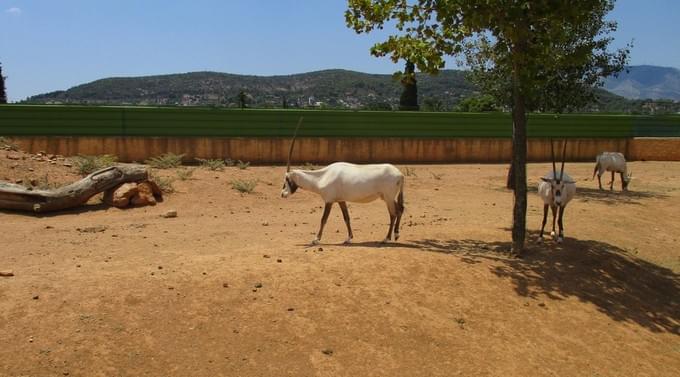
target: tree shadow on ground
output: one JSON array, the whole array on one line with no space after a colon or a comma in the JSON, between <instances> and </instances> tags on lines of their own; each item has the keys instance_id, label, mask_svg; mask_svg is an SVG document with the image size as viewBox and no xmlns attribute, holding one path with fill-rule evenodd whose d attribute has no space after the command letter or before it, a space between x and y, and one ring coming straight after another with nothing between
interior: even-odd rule
<instances>
[{"instance_id":1,"label":"tree shadow on ground","mask_svg":"<svg viewBox=\"0 0 680 377\"><path fill-rule=\"evenodd\" d=\"M484 258L496 261L490 271L497 276L510 279L517 294L521 296L535 298L542 296L557 300L573 297L596 306L599 311L617 321L635 323L654 332L667 332L680 335L680 276L671 270L632 256L623 249L605 242L567 238L562 245L549 241L545 244L529 245L522 258L514 258L509 254L510 242L488 242L476 240L452 240L448 241L426 240L414 242L424 250L452 254L460 254L466 263L480 263ZM535 233L530 241L537 239Z\"/></svg>"},{"instance_id":2,"label":"tree shadow on ground","mask_svg":"<svg viewBox=\"0 0 680 377\"><path fill-rule=\"evenodd\" d=\"M609 189L601 190L597 188L577 187L577 190L575 200L579 200L585 202L592 201L609 205L628 204L640 205L643 200L654 199L664 199L668 198L668 195L660 192L644 191L622 191L618 190L610 191ZM528 185L528 192L537 195L537 185ZM504 187L503 189L507 191Z\"/></svg>"}]
</instances>

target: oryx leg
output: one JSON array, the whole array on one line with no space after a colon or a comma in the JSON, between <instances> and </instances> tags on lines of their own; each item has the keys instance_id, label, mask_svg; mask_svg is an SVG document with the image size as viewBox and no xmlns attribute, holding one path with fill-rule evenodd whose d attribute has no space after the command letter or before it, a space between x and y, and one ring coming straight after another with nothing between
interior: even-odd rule
<instances>
[{"instance_id":1,"label":"oryx leg","mask_svg":"<svg viewBox=\"0 0 680 377\"><path fill-rule=\"evenodd\" d=\"M557 210L557 206L553 205L551 205L552 219L552 228L551 235L554 239L556 235L555 229L556 231L555 224L556 226Z\"/></svg>"},{"instance_id":2,"label":"oryx leg","mask_svg":"<svg viewBox=\"0 0 680 377\"><path fill-rule=\"evenodd\" d=\"M339 202L339 205L341 209L343 216L343 218L347 227L348 235L348 237L345 242L347 244L351 243L351 242L353 238L353 234L350 223L350 218L347 205L346 202L342 201L344 202Z\"/></svg>"},{"instance_id":3,"label":"oryx leg","mask_svg":"<svg viewBox=\"0 0 680 377\"><path fill-rule=\"evenodd\" d=\"M612 176L610 184L610 191L613 191L613 188L615 176L615 172L613 170L611 173Z\"/></svg>"},{"instance_id":4,"label":"oryx leg","mask_svg":"<svg viewBox=\"0 0 680 377\"><path fill-rule=\"evenodd\" d=\"M330 203L326 203L324 209L319 230L315 240L311 243L316 244L320 242L324 228L330 213L333 204L332 202Z\"/></svg>"},{"instance_id":5,"label":"oryx leg","mask_svg":"<svg viewBox=\"0 0 680 377\"><path fill-rule=\"evenodd\" d=\"M543 209L544 209L542 224L539 237L537 241L540 242L544 241L543 240L544 229L547 221L548 209L549 205L547 204L545 204Z\"/></svg>"},{"instance_id":6,"label":"oryx leg","mask_svg":"<svg viewBox=\"0 0 680 377\"><path fill-rule=\"evenodd\" d=\"M625 190L624 173L620 172L621 183L622 191L624 191Z\"/></svg>"},{"instance_id":7,"label":"oryx leg","mask_svg":"<svg viewBox=\"0 0 680 377\"><path fill-rule=\"evenodd\" d=\"M561 243L563 241L564 235L563 220L563 216L565 208L564 206L560 206L559 209L559 215L558 219L559 233L557 240L558 243Z\"/></svg>"},{"instance_id":8,"label":"oryx leg","mask_svg":"<svg viewBox=\"0 0 680 377\"><path fill-rule=\"evenodd\" d=\"M403 212L403 210L398 209L401 208L398 204L399 203L395 203L395 207L397 208L397 214L395 223L394 228L394 239L396 242L399 238L400 234L400 223Z\"/></svg>"},{"instance_id":9,"label":"oryx leg","mask_svg":"<svg viewBox=\"0 0 680 377\"><path fill-rule=\"evenodd\" d=\"M392 233L395 222L397 216L396 209L396 203L393 201L386 201L386 202L390 216L390 222L388 232L386 237L383 241L383 242L387 242L391 240L392 236Z\"/></svg>"},{"instance_id":10,"label":"oryx leg","mask_svg":"<svg viewBox=\"0 0 680 377\"><path fill-rule=\"evenodd\" d=\"M603 190L602 184L601 181L601 174L598 173L597 177L598 179L599 189L602 190Z\"/></svg>"}]
</instances>

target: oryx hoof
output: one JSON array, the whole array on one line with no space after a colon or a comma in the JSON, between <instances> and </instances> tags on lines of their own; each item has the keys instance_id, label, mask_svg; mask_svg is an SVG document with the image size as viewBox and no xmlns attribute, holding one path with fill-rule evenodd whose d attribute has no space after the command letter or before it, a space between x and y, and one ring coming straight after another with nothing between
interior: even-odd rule
<instances>
[{"instance_id":1,"label":"oryx hoof","mask_svg":"<svg viewBox=\"0 0 680 377\"><path fill-rule=\"evenodd\" d=\"M317 238L316 238L310 243L313 245L318 245L320 242L321 241Z\"/></svg>"},{"instance_id":2,"label":"oryx hoof","mask_svg":"<svg viewBox=\"0 0 680 377\"><path fill-rule=\"evenodd\" d=\"M543 237L541 236L539 236L536 241L536 243L541 244L543 243Z\"/></svg>"},{"instance_id":3,"label":"oryx hoof","mask_svg":"<svg viewBox=\"0 0 680 377\"><path fill-rule=\"evenodd\" d=\"M557 235L555 231L551 231L550 236L554 239L555 239Z\"/></svg>"},{"instance_id":4,"label":"oryx hoof","mask_svg":"<svg viewBox=\"0 0 680 377\"><path fill-rule=\"evenodd\" d=\"M389 237L387 237L384 239L379 243L384 244L389 243L391 241Z\"/></svg>"},{"instance_id":5,"label":"oryx hoof","mask_svg":"<svg viewBox=\"0 0 680 377\"><path fill-rule=\"evenodd\" d=\"M352 238L350 237L351 238L347 238L344 242L345 245L348 245L352 243Z\"/></svg>"},{"instance_id":6,"label":"oryx hoof","mask_svg":"<svg viewBox=\"0 0 680 377\"><path fill-rule=\"evenodd\" d=\"M557 243L560 244L563 242L563 237L561 236L560 235L557 239Z\"/></svg>"},{"instance_id":7,"label":"oryx hoof","mask_svg":"<svg viewBox=\"0 0 680 377\"><path fill-rule=\"evenodd\" d=\"M399 233L395 233L394 236L394 241L397 241L398 240L400 235Z\"/></svg>"}]
</instances>

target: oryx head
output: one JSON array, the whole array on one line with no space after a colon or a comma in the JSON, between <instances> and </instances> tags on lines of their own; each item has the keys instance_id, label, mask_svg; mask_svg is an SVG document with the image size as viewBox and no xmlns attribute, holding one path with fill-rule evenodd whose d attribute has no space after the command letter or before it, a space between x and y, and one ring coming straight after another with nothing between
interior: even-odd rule
<instances>
[{"instance_id":1,"label":"oryx head","mask_svg":"<svg viewBox=\"0 0 680 377\"><path fill-rule=\"evenodd\" d=\"M303 117L300 117L293 136L290 147L289 152L287 163L287 169L284 177L284 181L281 193L281 197L286 198L290 195L294 193L298 189L298 185L293 179L291 175L290 168L291 159L298 130L303 120Z\"/></svg>"},{"instance_id":2,"label":"oryx head","mask_svg":"<svg viewBox=\"0 0 680 377\"><path fill-rule=\"evenodd\" d=\"M622 187L623 185L623 190L626 191L628 190L628 186L630 183L632 179L632 172L628 173L624 173L623 176L623 180Z\"/></svg>"},{"instance_id":3,"label":"oryx head","mask_svg":"<svg viewBox=\"0 0 680 377\"><path fill-rule=\"evenodd\" d=\"M565 159L566 159L566 139L564 145L563 150L561 167L559 175L556 170L556 167L554 149L552 139L551 141L551 152L553 171L552 178L542 177L541 180L550 184L551 186L551 191L553 199L555 205L560 206L562 205L563 196L562 195L565 190L565 185L576 182L568 180L569 181L563 180Z\"/></svg>"}]
</instances>

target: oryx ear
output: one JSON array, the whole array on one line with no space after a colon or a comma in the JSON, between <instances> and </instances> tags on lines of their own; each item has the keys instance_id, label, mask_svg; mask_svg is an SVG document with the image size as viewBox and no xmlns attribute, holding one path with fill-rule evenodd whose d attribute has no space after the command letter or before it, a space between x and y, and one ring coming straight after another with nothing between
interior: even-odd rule
<instances>
[{"instance_id":1,"label":"oryx ear","mask_svg":"<svg viewBox=\"0 0 680 377\"><path fill-rule=\"evenodd\" d=\"M552 180L548 178L542 177L540 179L545 182L546 182L550 183Z\"/></svg>"}]
</instances>

